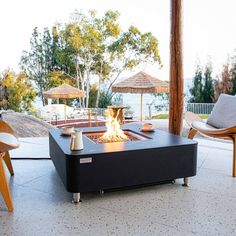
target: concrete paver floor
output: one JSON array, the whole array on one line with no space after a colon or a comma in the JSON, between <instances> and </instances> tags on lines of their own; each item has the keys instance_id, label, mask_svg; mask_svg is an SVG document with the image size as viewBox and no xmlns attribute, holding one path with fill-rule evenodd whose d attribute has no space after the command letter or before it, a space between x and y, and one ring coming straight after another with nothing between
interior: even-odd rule
<instances>
[{"instance_id":1,"label":"concrete paver floor","mask_svg":"<svg viewBox=\"0 0 236 236\"><path fill-rule=\"evenodd\" d=\"M231 178L232 166L232 144L199 139L198 158L198 175L190 179L190 188L181 187L182 179L177 180L175 184L167 184L114 192L108 192L103 195L98 193L82 194L83 202L77 205L71 203L71 194L67 193L50 159L46 160L13 160L13 165L15 172L15 177L8 177L15 208L14 213L8 213L4 204L2 197L0 197L0 235L100 235L202 235L236 235L236 178Z\"/></svg>"}]
</instances>

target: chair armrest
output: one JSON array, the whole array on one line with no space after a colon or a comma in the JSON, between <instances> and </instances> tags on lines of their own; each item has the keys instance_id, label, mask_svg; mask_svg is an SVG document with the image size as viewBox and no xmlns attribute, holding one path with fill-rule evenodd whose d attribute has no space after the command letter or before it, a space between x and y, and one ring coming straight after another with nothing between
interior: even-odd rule
<instances>
[{"instance_id":1,"label":"chair armrest","mask_svg":"<svg viewBox=\"0 0 236 236\"><path fill-rule=\"evenodd\" d=\"M19 147L19 143L15 136L11 135L13 134L5 133L0 133L0 153L8 151Z\"/></svg>"},{"instance_id":2,"label":"chair armrest","mask_svg":"<svg viewBox=\"0 0 236 236\"><path fill-rule=\"evenodd\" d=\"M185 115L185 120L187 124L191 127L192 127L192 123L197 121L199 122L201 122L205 123L200 117L192 112L186 112Z\"/></svg>"},{"instance_id":3,"label":"chair armrest","mask_svg":"<svg viewBox=\"0 0 236 236\"><path fill-rule=\"evenodd\" d=\"M3 132L13 134L14 132L13 128L6 122L2 120L0 120L0 132Z\"/></svg>"},{"instance_id":4,"label":"chair armrest","mask_svg":"<svg viewBox=\"0 0 236 236\"><path fill-rule=\"evenodd\" d=\"M203 122L196 121L192 123L192 128L198 131L203 134L207 135L208 136L232 136L236 135L236 126L231 127L227 128L219 129L209 125L204 122Z\"/></svg>"}]
</instances>

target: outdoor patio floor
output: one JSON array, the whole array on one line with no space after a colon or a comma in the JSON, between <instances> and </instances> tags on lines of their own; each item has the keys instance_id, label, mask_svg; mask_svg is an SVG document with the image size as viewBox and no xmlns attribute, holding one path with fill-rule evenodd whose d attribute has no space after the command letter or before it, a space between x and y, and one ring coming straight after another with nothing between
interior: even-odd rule
<instances>
[{"instance_id":1,"label":"outdoor patio floor","mask_svg":"<svg viewBox=\"0 0 236 236\"><path fill-rule=\"evenodd\" d=\"M77 205L71 203L71 194L67 193L50 160L13 160L15 176L9 178L11 191L15 207L14 213L8 213L1 197L0 198L0 235L107 235L202 235L236 235L236 178L231 178L232 166L232 149L231 144L208 141L199 138L198 169L197 176L190 179L190 187L181 187L182 180L177 180L176 184L168 184L106 193L102 196L98 193L82 195L83 202Z\"/></svg>"}]
</instances>

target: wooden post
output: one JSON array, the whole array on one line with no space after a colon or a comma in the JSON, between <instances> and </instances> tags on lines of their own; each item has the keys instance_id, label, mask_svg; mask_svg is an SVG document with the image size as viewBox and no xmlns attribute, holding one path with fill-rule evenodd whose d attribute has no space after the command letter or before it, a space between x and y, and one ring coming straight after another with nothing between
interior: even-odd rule
<instances>
[{"instance_id":1,"label":"wooden post","mask_svg":"<svg viewBox=\"0 0 236 236\"><path fill-rule=\"evenodd\" d=\"M92 127L92 112L90 108L88 110L88 123L89 127Z\"/></svg>"},{"instance_id":2,"label":"wooden post","mask_svg":"<svg viewBox=\"0 0 236 236\"><path fill-rule=\"evenodd\" d=\"M183 69L182 46L182 0L171 0L171 24L170 59L170 95L169 118L169 131L175 134L180 135L182 130L183 114L184 103L183 84Z\"/></svg>"}]
</instances>

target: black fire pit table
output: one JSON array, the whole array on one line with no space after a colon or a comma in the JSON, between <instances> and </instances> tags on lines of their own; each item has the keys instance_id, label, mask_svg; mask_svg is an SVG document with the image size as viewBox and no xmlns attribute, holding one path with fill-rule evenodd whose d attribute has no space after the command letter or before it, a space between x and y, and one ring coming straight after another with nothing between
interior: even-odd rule
<instances>
[{"instance_id":1,"label":"black fire pit table","mask_svg":"<svg viewBox=\"0 0 236 236\"><path fill-rule=\"evenodd\" d=\"M184 184L188 185L188 177L196 175L197 163L197 142L159 130L152 132L140 132L141 123L121 126L123 130L133 141L106 143L98 143L96 137L106 131L105 127L83 128L83 135L84 149L80 151L70 151L70 136L62 136L59 129L51 129L49 135L50 155L55 167L65 186L68 192L73 193L73 202L80 202L80 193L88 192L101 191L125 187L154 184L167 181L172 181L179 178L184 178Z\"/></svg>"}]
</instances>

